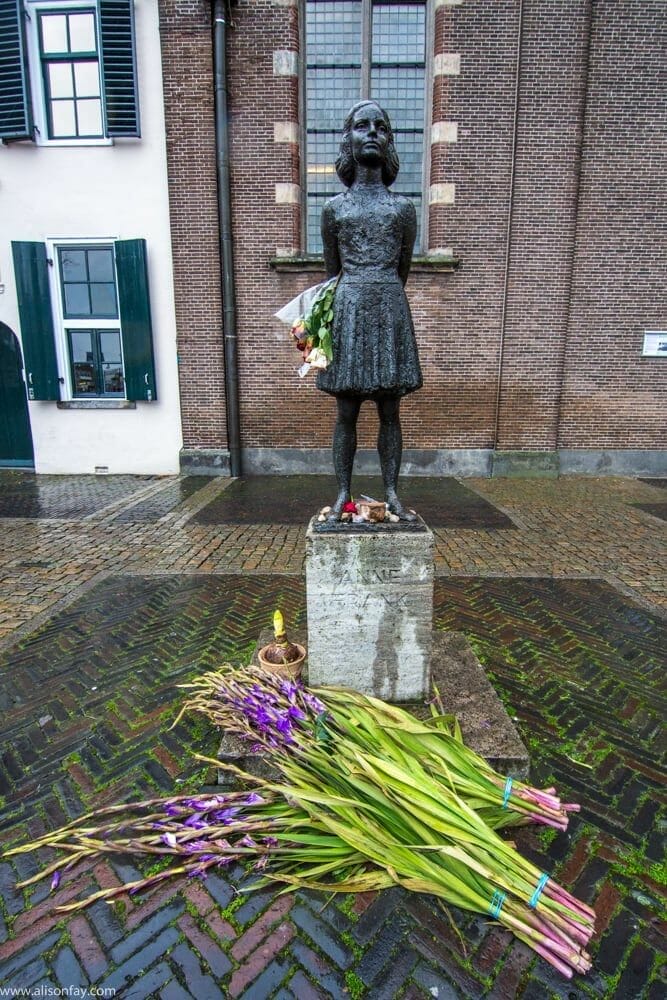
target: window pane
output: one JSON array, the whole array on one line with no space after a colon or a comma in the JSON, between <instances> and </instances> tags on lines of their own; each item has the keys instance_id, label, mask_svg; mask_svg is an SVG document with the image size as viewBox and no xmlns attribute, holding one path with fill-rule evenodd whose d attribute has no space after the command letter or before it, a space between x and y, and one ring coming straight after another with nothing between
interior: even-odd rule
<instances>
[{"instance_id":1,"label":"window pane","mask_svg":"<svg viewBox=\"0 0 667 1000\"><path fill-rule=\"evenodd\" d=\"M99 390L92 343L93 331L73 331L68 331L72 360L72 369L74 394L97 394Z\"/></svg>"},{"instance_id":2,"label":"window pane","mask_svg":"<svg viewBox=\"0 0 667 1000\"><path fill-rule=\"evenodd\" d=\"M97 61L84 62L74 63L74 75L76 86L76 95L79 97L94 97L99 96L100 92L99 77L99 70Z\"/></svg>"},{"instance_id":3,"label":"window pane","mask_svg":"<svg viewBox=\"0 0 667 1000\"><path fill-rule=\"evenodd\" d=\"M394 130L410 128L424 130L424 68L401 68L373 68L371 74L371 87L373 95L387 112Z\"/></svg>"},{"instance_id":4,"label":"window pane","mask_svg":"<svg viewBox=\"0 0 667 1000\"><path fill-rule=\"evenodd\" d=\"M125 390L124 383L123 370L121 364L111 364L107 365L103 365L104 393L123 394Z\"/></svg>"},{"instance_id":5,"label":"window pane","mask_svg":"<svg viewBox=\"0 0 667 1000\"><path fill-rule=\"evenodd\" d=\"M312 253L322 252L321 225L321 214L323 206L329 196L327 195L312 195L309 193L307 204L307 230L308 250Z\"/></svg>"},{"instance_id":6,"label":"window pane","mask_svg":"<svg viewBox=\"0 0 667 1000\"><path fill-rule=\"evenodd\" d=\"M97 284L93 283L90 285L91 305L91 315L101 318L117 317L115 289L115 285L111 283L105 284Z\"/></svg>"},{"instance_id":7,"label":"window pane","mask_svg":"<svg viewBox=\"0 0 667 1000\"><path fill-rule=\"evenodd\" d=\"M50 96L53 98L72 97L74 93L71 64L67 63L50 63L48 66L49 86Z\"/></svg>"},{"instance_id":8,"label":"window pane","mask_svg":"<svg viewBox=\"0 0 667 1000\"><path fill-rule=\"evenodd\" d=\"M94 137L102 135L101 102L97 99L77 100L78 135L82 136L89 136Z\"/></svg>"},{"instance_id":9,"label":"window pane","mask_svg":"<svg viewBox=\"0 0 667 1000\"><path fill-rule=\"evenodd\" d=\"M339 150L340 138L338 134L308 134L307 139L307 167L308 191L314 193L328 193L332 195L337 193L344 188L339 181L335 171L335 162Z\"/></svg>"},{"instance_id":10,"label":"window pane","mask_svg":"<svg viewBox=\"0 0 667 1000\"><path fill-rule=\"evenodd\" d=\"M89 275L91 281L109 281L113 282L115 280L113 263L113 254L111 249L94 249L87 251Z\"/></svg>"},{"instance_id":11,"label":"window pane","mask_svg":"<svg viewBox=\"0 0 667 1000\"><path fill-rule=\"evenodd\" d=\"M42 32L42 44L44 53L48 54L55 53L66 53L68 50L67 42L66 19L66 15L42 15L40 20Z\"/></svg>"},{"instance_id":12,"label":"window pane","mask_svg":"<svg viewBox=\"0 0 667 1000\"><path fill-rule=\"evenodd\" d=\"M86 281L87 277L85 255L85 251L81 250L59 249L63 280L68 282L75 281Z\"/></svg>"},{"instance_id":13,"label":"window pane","mask_svg":"<svg viewBox=\"0 0 667 1000\"><path fill-rule=\"evenodd\" d=\"M342 2L332 2L308 2L306 9L307 65L355 64L361 65L361 0L342 0Z\"/></svg>"},{"instance_id":14,"label":"window pane","mask_svg":"<svg viewBox=\"0 0 667 1000\"><path fill-rule=\"evenodd\" d=\"M64 296L65 315L71 318L91 315L88 286L88 284L68 283L63 286Z\"/></svg>"},{"instance_id":15,"label":"window pane","mask_svg":"<svg viewBox=\"0 0 667 1000\"><path fill-rule=\"evenodd\" d=\"M77 331L70 330L69 332L73 361L93 363L92 331L87 330Z\"/></svg>"},{"instance_id":16,"label":"window pane","mask_svg":"<svg viewBox=\"0 0 667 1000\"><path fill-rule=\"evenodd\" d=\"M52 138L70 138L76 136L76 129L74 107L74 101L58 100L51 103L52 126L53 130Z\"/></svg>"},{"instance_id":17,"label":"window pane","mask_svg":"<svg viewBox=\"0 0 667 1000\"><path fill-rule=\"evenodd\" d=\"M69 14L70 43L72 52L96 52L95 28L94 15L91 13Z\"/></svg>"},{"instance_id":18,"label":"window pane","mask_svg":"<svg viewBox=\"0 0 667 1000\"><path fill-rule=\"evenodd\" d=\"M104 393L124 393L124 383L120 339L120 331L99 331L100 355L104 388Z\"/></svg>"},{"instance_id":19,"label":"window pane","mask_svg":"<svg viewBox=\"0 0 667 1000\"><path fill-rule=\"evenodd\" d=\"M425 56L425 5L392 4L386 5L374 4L372 26L372 62L389 63L424 62Z\"/></svg>"},{"instance_id":20,"label":"window pane","mask_svg":"<svg viewBox=\"0 0 667 1000\"><path fill-rule=\"evenodd\" d=\"M115 330L109 331L99 331L101 359L102 363L112 363L119 364L121 360L120 335L119 331Z\"/></svg>"},{"instance_id":21,"label":"window pane","mask_svg":"<svg viewBox=\"0 0 667 1000\"><path fill-rule=\"evenodd\" d=\"M309 129L332 129L340 132L343 120L350 107L359 99L360 94L361 74L359 69L340 69L331 68L324 70L307 70L307 123Z\"/></svg>"}]
</instances>

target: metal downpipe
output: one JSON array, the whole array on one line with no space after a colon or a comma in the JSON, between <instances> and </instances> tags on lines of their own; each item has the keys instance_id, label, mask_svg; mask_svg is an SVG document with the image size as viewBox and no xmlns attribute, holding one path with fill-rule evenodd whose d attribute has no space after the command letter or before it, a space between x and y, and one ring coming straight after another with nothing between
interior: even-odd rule
<instances>
[{"instance_id":1,"label":"metal downpipe","mask_svg":"<svg viewBox=\"0 0 667 1000\"><path fill-rule=\"evenodd\" d=\"M230 459L231 477L241 476L240 428L237 337L236 322L236 302L233 265L233 248L231 210L228 121L227 93L226 38L227 19L226 0L214 0L214 62L215 130L222 290L223 304L224 370L228 444Z\"/></svg>"},{"instance_id":2,"label":"metal downpipe","mask_svg":"<svg viewBox=\"0 0 667 1000\"><path fill-rule=\"evenodd\" d=\"M515 178L520 90L520 78L523 32L523 0L519 0L518 19L515 42L514 110L512 127L510 173L508 193L508 206L506 222L506 236L499 347L493 438L493 449L497 451L499 443L500 414L502 391L502 380L505 348L507 310L509 287L509 279L511 244L511 235L513 216L515 188Z\"/></svg>"}]
</instances>

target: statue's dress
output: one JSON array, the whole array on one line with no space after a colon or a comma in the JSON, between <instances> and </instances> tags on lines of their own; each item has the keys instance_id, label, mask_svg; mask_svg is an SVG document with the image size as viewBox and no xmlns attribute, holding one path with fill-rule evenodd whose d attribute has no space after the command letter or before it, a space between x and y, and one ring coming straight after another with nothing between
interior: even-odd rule
<instances>
[{"instance_id":1,"label":"statue's dress","mask_svg":"<svg viewBox=\"0 0 667 1000\"><path fill-rule=\"evenodd\" d=\"M318 373L317 387L330 394L374 398L385 396L402 396L422 387L422 378L409 305L397 270L404 247L415 227L415 208L408 199L385 190L369 193L350 190L331 199L323 209L323 232L336 241L341 265L341 276L335 293L333 328L333 359L328 368Z\"/></svg>"}]
</instances>

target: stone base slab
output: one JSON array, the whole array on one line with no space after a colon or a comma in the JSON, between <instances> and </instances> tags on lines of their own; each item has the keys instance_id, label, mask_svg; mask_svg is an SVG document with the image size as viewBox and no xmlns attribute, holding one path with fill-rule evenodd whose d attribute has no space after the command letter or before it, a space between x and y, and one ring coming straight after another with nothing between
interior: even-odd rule
<instances>
[{"instance_id":1,"label":"stone base slab","mask_svg":"<svg viewBox=\"0 0 667 1000\"><path fill-rule=\"evenodd\" d=\"M458 478L502 476L545 477L562 475L667 476L667 449L560 449L556 451L526 452L503 451L495 453L489 449L411 449L405 448L401 468L402 476L454 476ZM320 474L333 475L331 448L257 448L242 448L241 458L243 476L261 475ZM221 449L183 449L180 454L181 473L185 475L230 475L229 451ZM376 449L359 449L355 461L355 475L380 475Z\"/></svg>"},{"instance_id":2,"label":"stone base slab","mask_svg":"<svg viewBox=\"0 0 667 1000\"><path fill-rule=\"evenodd\" d=\"M489 762L493 768L501 774L523 779L529 776L529 754L505 708L463 633L433 631L432 682L438 690L447 711L456 715L461 726L464 743ZM424 709L412 707L414 714L426 716Z\"/></svg>"},{"instance_id":3,"label":"stone base slab","mask_svg":"<svg viewBox=\"0 0 667 1000\"><path fill-rule=\"evenodd\" d=\"M396 525L372 525L367 532L319 533L317 520L312 518L306 534L306 598L307 602L309 677L314 686L329 684L351 688L387 700L399 702L423 698L429 690L433 604L433 534L420 520L406 532Z\"/></svg>"}]
</instances>

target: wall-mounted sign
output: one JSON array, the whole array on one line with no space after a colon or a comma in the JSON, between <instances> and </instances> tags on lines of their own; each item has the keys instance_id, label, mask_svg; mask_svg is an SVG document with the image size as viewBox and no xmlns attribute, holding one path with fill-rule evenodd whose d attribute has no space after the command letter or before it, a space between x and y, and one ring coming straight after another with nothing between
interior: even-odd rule
<instances>
[{"instance_id":1,"label":"wall-mounted sign","mask_svg":"<svg viewBox=\"0 0 667 1000\"><path fill-rule=\"evenodd\" d=\"M642 356L663 357L667 358L667 331L648 331L644 333L644 338Z\"/></svg>"}]
</instances>

